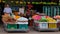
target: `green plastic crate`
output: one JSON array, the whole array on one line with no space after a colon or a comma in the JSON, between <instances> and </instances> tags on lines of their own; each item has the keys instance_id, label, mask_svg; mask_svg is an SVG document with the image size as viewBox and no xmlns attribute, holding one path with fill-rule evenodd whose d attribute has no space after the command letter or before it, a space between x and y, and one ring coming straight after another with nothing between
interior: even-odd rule
<instances>
[{"instance_id":1,"label":"green plastic crate","mask_svg":"<svg viewBox=\"0 0 60 34\"><path fill-rule=\"evenodd\" d=\"M17 24L7 24L7 29L17 29Z\"/></svg>"}]
</instances>

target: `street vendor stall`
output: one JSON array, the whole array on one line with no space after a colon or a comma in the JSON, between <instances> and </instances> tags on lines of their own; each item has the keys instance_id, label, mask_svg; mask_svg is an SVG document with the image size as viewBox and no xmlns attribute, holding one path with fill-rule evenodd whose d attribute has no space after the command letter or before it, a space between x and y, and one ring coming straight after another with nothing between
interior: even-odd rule
<instances>
[{"instance_id":1,"label":"street vendor stall","mask_svg":"<svg viewBox=\"0 0 60 34\"><path fill-rule=\"evenodd\" d=\"M58 20L57 21L57 25L60 31L60 15L56 15L55 17L54 15L54 19Z\"/></svg>"},{"instance_id":2,"label":"street vendor stall","mask_svg":"<svg viewBox=\"0 0 60 34\"><path fill-rule=\"evenodd\" d=\"M34 21L34 25L33 25L35 30L42 31L59 31L59 29L57 25L57 21L54 19L48 16L42 15L38 15L37 17L36 15L34 19L33 17ZM40 18L37 18L38 17Z\"/></svg>"},{"instance_id":3,"label":"street vendor stall","mask_svg":"<svg viewBox=\"0 0 60 34\"><path fill-rule=\"evenodd\" d=\"M7 32L11 31L9 32L14 31L22 31L29 32L28 23L28 19L27 18L18 16L18 14L17 12L14 16L14 14L10 16L11 15L6 14L2 16L2 20L4 23L4 28Z\"/></svg>"}]
</instances>

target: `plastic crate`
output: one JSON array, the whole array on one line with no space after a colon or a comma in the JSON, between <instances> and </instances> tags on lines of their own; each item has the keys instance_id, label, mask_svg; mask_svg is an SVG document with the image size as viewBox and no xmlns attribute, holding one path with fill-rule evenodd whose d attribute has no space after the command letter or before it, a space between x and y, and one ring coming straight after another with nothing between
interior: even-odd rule
<instances>
[{"instance_id":1,"label":"plastic crate","mask_svg":"<svg viewBox=\"0 0 60 34\"><path fill-rule=\"evenodd\" d=\"M44 29L48 29L48 23L41 23L40 22L39 27Z\"/></svg>"},{"instance_id":2,"label":"plastic crate","mask_svg":"<svg viewBox=\"0 0 60 34\"><path fill-rule=\"evenodd\" d=\"M7 29L17 29L17 24L7 24Z\"/></svg>"},{"instance_id":3,"label":"plastic crate","mask_svg":"<svg viewBox=\"0 0 60 34\"><path fill-rule=\"evenodd\" d=\"M59 29L60 25L60 20L58 20L57 22L57 26Z\"/></svg>"},{"instance_id":4,"label":"plastic crate","mask_svg":"<svg viewBox=\"0 0 60 34\"><path fill-rule=\"evenodd\" d=\"M19 29L28 29L28 24L19 24Z\"/></svg>"},{"instance_id":5,"label":"plastic crate","mask_svg":"<svg viewBox=\"0 0 60 34\"><path fill-rule=\"evenodd\" d=\"M49 23L48 27L51 28L57 28L57 24L55 23Z\"/></svg>"},{"instance_id":6,"label":"plastic crate","mask_svg":"<svg viewBox=\"0 0 60 34\"><path fill-rule=\"evenodd\" d=\"M60 23L57 23L57 27L60 27Z\"/></svg>"}]
</instances>

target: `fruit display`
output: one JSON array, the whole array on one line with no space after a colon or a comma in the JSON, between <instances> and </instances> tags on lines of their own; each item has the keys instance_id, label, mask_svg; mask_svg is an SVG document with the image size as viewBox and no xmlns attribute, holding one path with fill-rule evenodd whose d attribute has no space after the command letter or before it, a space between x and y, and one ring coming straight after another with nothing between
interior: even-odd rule
<instances>
[{"instance_id":1,"label":"fruit display","mask_svg":"<svg viewBox=\"0 0 60 34\"><path fill-rule=\"evenodd\" d=\"M53 17L56 19L60 19L60 16L58 15Z\"/></svg>"},{"instance_id":2,"label":"fruit display","mask_svg":"<svg viewBox=\"0 0 60 34\"><path fill-rule=\"evenodd\" d=\"M59 31L58 27L57 22L56 20L48 16L41 16L41 19L39 20L34 21L34 28L39 31Z\"/></svg>"},{"instance_id":3,"label":"fruit display","mask_svg":"<svg viewBox=\"0 0 60 34\"><path fill-rule=\"evenodd\" d=\"M32 15L32 19L36 20L40 20L41 18L42 17L38 15L34 15L33 17Z\"/></svg>"},{"instance_id":4,"label":"fruit display","mask_svg":"<svg viewBox=\"0 0 60 34\"><path fill-rule=\"evenodd\" d=\"M18 19L14 22L13 21L12 23L10 18L9 20L10 22L6 23L6 22L4 23L8 25L5 25L5 30L8 31L26 31L27 32L29 30L28 25L28 19L24 17L19 17L18 15ZM12 18L12 20L13 20L13 19Z\"/></svg>"},{"instance_id":5,"label":"fruit display","mask_svg":"<svg viewBox=\"0 0 60 34\"><path fill-rule=\"evenodd\" d=\"M48 16L42 16L36 15L32 17L33 19L38 21L41 22L45 22L52 23L56 23L56 20Z\"/></svg>"},{"instance_id":6,"label":"fruit display","mask_svg":"<svg viewBox=\"0 0 60 34\"><path fill-rule=\"evenodd\" d=\"M53 17L57 20L57 26L59 29L60 32L60 15L56 15L56 16Z\"/></svg>"},{"instance_id":7,"label":"fruit display","mask_svg":"<svg viewBox=\"0 0 60 34\"><path fill-rule=\"evenodd\" d=\"M50 17L47 18L48 22L49 23L56 23L56 20Z\"/></svg>"},{"instance_id":8,"label":"fruit display","mask_svg":"<svg viewBox=\"0 0 60 34\"><path fill-rule=\"evenodd\" d=\"M44 17L43 17L38 21L41 22L47 22L47 19Z\"/></svg>"},{"instance_id":9,"label":"fruit display","mask_svg":"<svg viewBox=\"0 0 60 34\"><path fill-rule=\"evenodd\" d=\"M4 14L3 16L2 14L2 21L5 23L15 23L17 18L21 17L19 16L15 16L13 17L8 14Z\"/></svg>"},{"instance_id":10,"label":"fruit display","mask_svg":"<svg viewBox=\"0 0 60 34\"><path fill-rule=\"evenodd\" d=\"M12 17L6 14L2 16L2 21L5 23L10 22L14 22L15 20L11 18Z\"/></svg>"}]
</instances>

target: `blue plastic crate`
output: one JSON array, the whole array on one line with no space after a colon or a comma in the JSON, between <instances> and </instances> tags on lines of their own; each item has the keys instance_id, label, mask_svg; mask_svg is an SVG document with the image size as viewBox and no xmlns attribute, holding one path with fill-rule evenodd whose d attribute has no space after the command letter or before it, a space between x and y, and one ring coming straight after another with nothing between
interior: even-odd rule
<instances>
[{"instance_id":1,"label":"blue plastic crate","mask_svg":"<svg viewBox=\"0 0 60 34\"><path fill-rule=\"evenodd\" d=\"M19 24L19 29L28 29L28 24Z\"/></svg>"}]
</instances>

